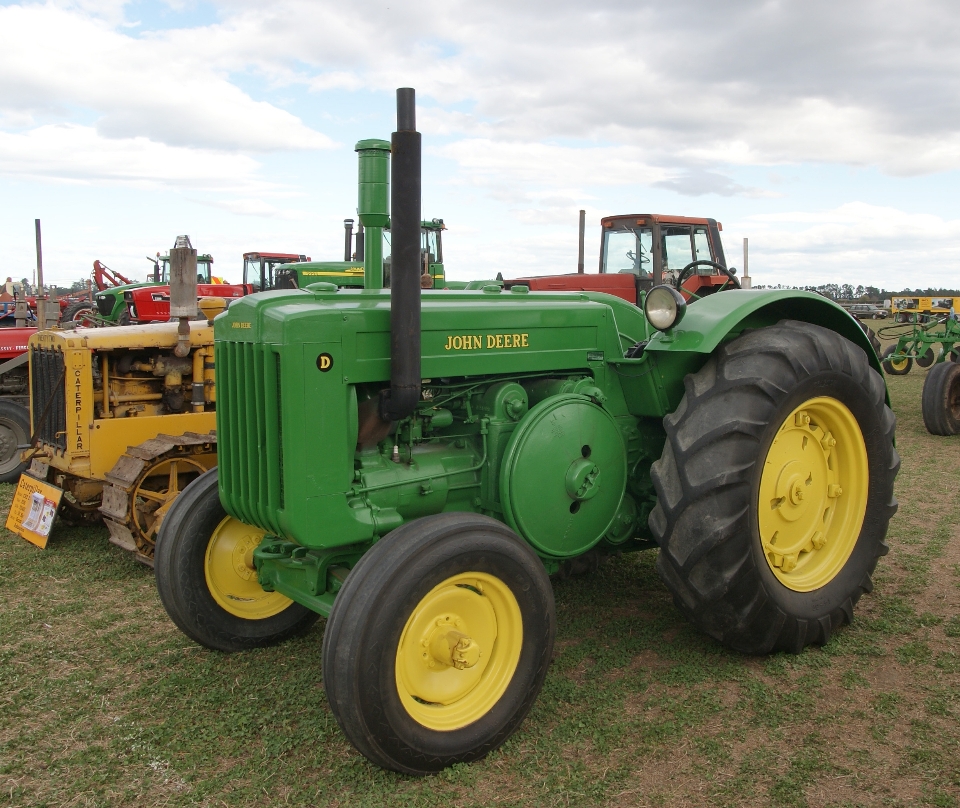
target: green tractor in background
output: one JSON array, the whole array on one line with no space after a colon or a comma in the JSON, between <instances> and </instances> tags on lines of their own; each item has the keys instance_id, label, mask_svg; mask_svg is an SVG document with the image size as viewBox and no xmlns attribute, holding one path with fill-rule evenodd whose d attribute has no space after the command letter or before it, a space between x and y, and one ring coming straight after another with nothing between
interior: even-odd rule
<instances>
[{"instance_id":1,"label":"green tractor in background","mask_svg":"<svg viewBox=\"0 0 960 808\"><path fill-rule=\"evenodd\" d=\"M380 263L367 267L363 291L322 284L242 298L215 321L217 404L219 467L195 479L170 508L157 541L155 568L160 597L171 618L189 637L211 648L234 651L280 642L324 616L323 683L337 723L361 753L384 768L420 775L484 756L514 733L538 695L552 657L556 616L549 574L590 555L656 549L658 570L682 612L700 629L733 649L758 654L826 642L852 615L886 546L899 461L894 445L895 422L876 354L857 322L835 303L804 291L738 291L733 275L690 296L663 280L662 266L636 290L635 302L599 290L531 291L527 284L487 284L478 290L421 291L420 136L416 131L413 90L398 90L398 131L392 136L392 289L384 290ZM386 198L361 194L360 215L384 221ZM673 278L679 284L698 268L690 265Z\"/></svg>"},{"instance_id":2,"label":"green tractor in background","mask_svg":"<svg viewBox=\"0 0 960 808\"><path fill-rule=\"evenodd\" d=\"M96 320L97 324L106 325L129 325L131 322L124 293L143 287L169 284L170 270L170 256L157 254L156 259L147 258L154 264L153 278L149 281L129 283L105 288L95 293L93 306L74 311L69 319L81 319L88 311ZM207 254L197 256L198 283L211 284L213 257Z\"/></svg>"}]
</instances>

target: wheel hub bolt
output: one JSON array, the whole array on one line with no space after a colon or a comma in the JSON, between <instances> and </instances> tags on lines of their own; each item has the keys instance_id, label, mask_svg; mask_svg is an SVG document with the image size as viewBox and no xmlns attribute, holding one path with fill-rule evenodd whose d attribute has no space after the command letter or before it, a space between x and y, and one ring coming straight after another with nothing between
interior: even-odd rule
<instances>
[{"instance_id":1,"label":"wheel hub bolt","mask_svg":"<svg viewBox=\"0 0 960 808\"><path fill-rule=\"evenodd\" d=\"M827 492L828 497L833 498L837 498L842 495L843 491L840 485L836 484L829 484Z\"/></svg>"}]
</instances>

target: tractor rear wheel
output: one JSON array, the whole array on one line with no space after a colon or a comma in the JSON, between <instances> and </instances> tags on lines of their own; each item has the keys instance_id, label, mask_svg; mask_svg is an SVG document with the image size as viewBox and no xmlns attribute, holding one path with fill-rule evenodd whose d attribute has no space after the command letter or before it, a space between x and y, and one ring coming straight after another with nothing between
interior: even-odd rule
<instances>
[{"instance_id":1,"label":"tractor rear wheel","mask_svg":"<svg viewBox=\"0 0 960 808\"><path fill-rule=\"evenodd\" d=\"M827 642L837 627L851 620L855 603L872 588L871 576L879 557L887 552L885 539L888 523L897 508L892 489L900 461L893 445L895 417L885 403L885 386L862 350L833 331L807 323L783 321L777 325L750 332L720 348L701 370L685 378L685 396L676 411L663 419L668 438L661 458L651 467L658 500L648 522L660 546L657 567L682 612L703 631L736 650L758 654L780 649L798 653L808 644Z\"/></svg>"},{"instance_id":2,"label":"tractor rear wheel","mask_svg":"<svg viewBox=\"0 0 960 808\"><path fill-rule=\"evenodd\" d=\"M60 323L65 323L74 322L81 325L97 325L98 311L94 303L89 301L77 301L67 306L63 311L60 318Z\"/></svg>"},{"instance_id":3,"label":"tractor rear wheel","mask_svg":"<svg viewBox=\"0 0 960 808\"><path fill-rule=\"evenodd\" d=\"M911 357L906 357L896 360L889 359L896 351L896 345L891 345L883 351L881 357L883 370L889 375L906 375L910 371L913 361Z\"/></svg>"},{"instance_id":4,"label":"tractor rear wheel","mask_svg":"<svg viewBox=\"0 0 960 808\"><path fill-rule=\"evenodd\" d=\"M325 631L322 655L324 687L336 720L351 742L371 761L390 770L417 775L432 773L457 763L479 759L502 744L518 727L539 694L551 659L555 632L554 596L544 566L531 547L500 521L470 513L448 513L418 519L403 525L372 546L350 573L335 600Z\"/></svg>"},{"instance_id":5,"label":"tractor rear wheel","mask_svg":"<svg viewBox=\"0 0 960 808\"><path fill-rule=\"evenodd\" d=\"M30 439L30 421L29 414L25 407L19 404L0 399L0 483L16 482L28 464L20 460L22 450L18 447L26 445Z\"/></svg>"},{"instance_id":6,"label":"tractor rear wheel","mask_svg":"<svg viewBox=\"0 0 960 808\"><path fill-rule=\"evenodd\" d=\"M960 434L960 365L953 362L944 362L937 365L928 373L923 386L921 406L924 423L927 429L931 434L944 436Z\"/></svg>"},{"instance_id":7,"label":"tractor rear wheel","mask_svg":"<svg viewBox=\"0 0 960 808\"><path fill-rule=\"evenodd\" d=\"M315 623L319 615L276 592L267 592L260 587L251 554L264 535L264 531L243 524L226 514L219 500L216 467L200 476L175 499L163 523L157 540L154 567L157 586L161 601L171 619L190 638L207 647L227 652L243 650L275 644L305 630Z\"/></svg>"}]
</instances>

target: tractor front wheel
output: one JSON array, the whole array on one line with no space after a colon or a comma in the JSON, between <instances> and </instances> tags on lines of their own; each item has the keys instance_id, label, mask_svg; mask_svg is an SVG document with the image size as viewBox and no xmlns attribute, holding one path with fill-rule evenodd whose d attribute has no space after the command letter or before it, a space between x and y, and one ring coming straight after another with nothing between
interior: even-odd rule
<instances>
[{"instance_id":1,"label":"tractor front wheel","mask_svg":"<svg viewBox=\"0 0 960 808\"><path fill-rule=\"evenodd\" d=\"M162 524L156 543L154 569L160 599L173 622L190 638L207 647L228 652L272 645L305 630L318 619L319 615L276 592L267 592L260 587L251 555L265 533L228 516L219 501L216 467L198 477L175 499Z\"/></svg>"},{"instance_id":2,"label":"tractor front wheel","mask_svg":"<svg viewBox=\"0 0 960 808\"><path fill-rule=\"evenodd\" d=\"M502 744L522 722L541 689L551 657L555 632L553 592L542 562L530 547L500 521L471 513L448 513L414 520L392 531L361 558L338 593L325 632L322 655L324 686L331 708L342 730L362 754L383 768L421 776L460 762L477 760Z\"/></svg>"},{"instance_id":3,"label":"tractor front wheel","mask_svg":"<svg viewBox=\"0 0 960 808\"><path fill-rule=\"evenodd\" d=\"M929 371L923 385L921 407L924 424L931 434L944 436L960 434L960 365L953 362L942 362Z\"/></svg>"},{"instance_id":4,"label":"tractor front wheel","mask_svg":"<svg viewBox=\"0 0 960 808\"><path fill-rule=\"evenodd\" d=\"M657 567L679 607L700 629L734 649L757 654L780 649L797 653L811 643L827 643L836 627L850 621L858 598L872 589L871 576L879 557L887 552L885 541L888 522L897 509L892 487L900 462L893 445L895 417L886 405L884 383L861 349L831 330L806 323L783 321L778 325L753 331L721 347L701 370L685 379L685 395L678 409L663 420L668 437L662 457L651 468L659 502L648 521L660 548Z\"/></svg>"}]
</instances>

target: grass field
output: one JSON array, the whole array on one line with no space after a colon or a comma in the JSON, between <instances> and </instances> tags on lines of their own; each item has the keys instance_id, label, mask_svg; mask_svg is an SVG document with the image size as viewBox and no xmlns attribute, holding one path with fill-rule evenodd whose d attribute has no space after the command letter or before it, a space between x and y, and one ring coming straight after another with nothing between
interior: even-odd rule
<instances>
[{"instance_id":1,"label":"grass field","mask_svg":"<svg viewBox=\"0 0 960 808\"><path fill-rule=\"evenodd\" d=\"M520 731L488 759L421 780L390 774L369 765L342 737L326 704L319 668L323 621L307 635L277 648L229 656L196 647L171 624L159 603L151 574L106 541L106 529L57 527L48 550L41 551L4 531L0 545L0 805L274 806L279 805L389 806L552 805L960 806L960 438L934 438L925 432L918 410L924 371L890 380L903 465L897 486L900 509L889 532L890 553L879 565L873 593L862 598L854 624L838 632L828 645L801 654L751 658L726 651L685 624L655 573L652 553L611 561L586 579L556 583L559 641L543 693ZM5 514L13 486L0 486L0 509Z\"/></svg>"}]
</instances>

